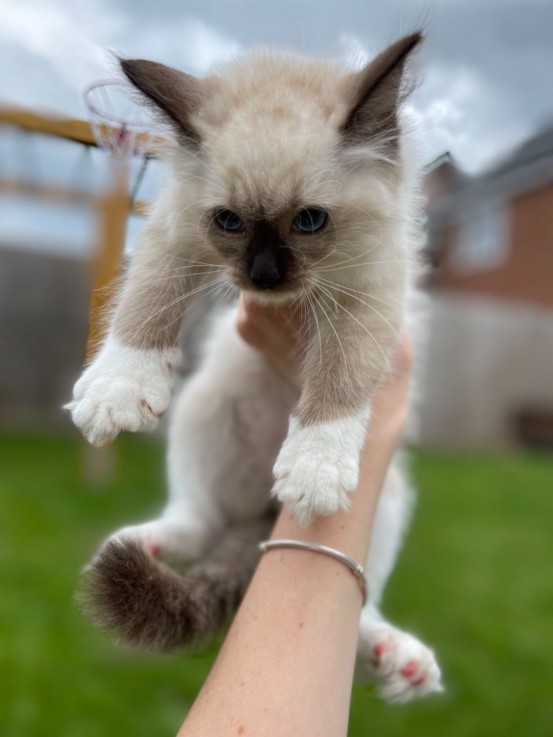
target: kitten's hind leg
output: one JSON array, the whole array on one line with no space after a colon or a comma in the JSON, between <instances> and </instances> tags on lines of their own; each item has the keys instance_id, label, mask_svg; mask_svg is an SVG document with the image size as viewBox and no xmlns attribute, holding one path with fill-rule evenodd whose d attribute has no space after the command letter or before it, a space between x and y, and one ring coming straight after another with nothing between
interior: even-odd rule
<instances>
[{"instance_id":1,"label":"kitten's hind leg","mask_svg":"<svg viewBox=\"0 0 553 737\"><path fill-rule=\"evenodd\" d=\"M165 653L181 646L197 646L206 644L233 616L249 583L260 555L258 543L267 536L274 521L269 515L261 519L225 530L204 558L180 573L160 563L144 552L143 548L128 540L119 544L106 545L90 567L80 586L79 602L84 613L98 625L112 632L120 643Z\"/></svg>"},{"instance_id":2,"label":"kitten's hind leg","mask_svg":"<svg viewBox=\"0 0 553 737\"><path fill-rule=\"evenodd\" d=\"M377 609L386 582L393 568L410 515L413 495L401 466L396 460L390 467L379 502L366 569L369 598L369 602L364 608L361 615L358 651L358 671L360 677L376 682L379 697L391 703L402 703L442 689L440 672L433 651L412 635L402 631L385 620Z\"/></svg>"},{"instance_id":3,"label":"kitten's hind leg","mask_svg":"<svg viewBox=\"0 0 553 737\"><path fill-rule=\"evenodd\" d=\"M441 684L441 673L433 651L413 635L399 629L383 619L377 610L370 605L362 611L358 652L359 675L375 682L379 697L390 703L403 703L426 695L433 692L440 692L444 689Z\"/></svg>"},{"instance_id":4,"label":"kitten's hind leg","mask_svg":"<svg viewBox=\"0 0 553 737\"><path fill-rule=\"evenodd\" d=\"M167 510L160 518L140 524L123 527L111 535L104 543L101 549L111 542L119 543L126 540L131 540L138 544L143 550L153 556L173 565L178 566L199 559L209 548L213 541L213 530L208 529L206 525L195 516L182 514L173 515Z\"/></svg>"}]
</instances>

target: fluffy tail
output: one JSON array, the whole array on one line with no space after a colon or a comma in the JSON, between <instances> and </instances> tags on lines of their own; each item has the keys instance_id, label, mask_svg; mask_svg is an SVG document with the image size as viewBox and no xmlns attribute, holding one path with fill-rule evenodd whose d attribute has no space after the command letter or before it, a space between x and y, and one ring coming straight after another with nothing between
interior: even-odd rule
<instances>
[{"instance_id":1,"label":"fluffy tail","mask_svg":"<svg viewBox=\"0 0 553 737\"><path fill-rule=\"evenodd\" d=\"M113 633L119 643L161 652L168 652L180 646L197 645L205 642L218 633L234 614L245 592L259 559L258 542L267 536L273 520L268 518L254 524L230 529L206 558L193 565L181 574L152 558L135 542L128 540L122 544L110 543L102 551L85 575L84 584L78 596L83 612L97 625Z\"/></svg>"}]
</instances>

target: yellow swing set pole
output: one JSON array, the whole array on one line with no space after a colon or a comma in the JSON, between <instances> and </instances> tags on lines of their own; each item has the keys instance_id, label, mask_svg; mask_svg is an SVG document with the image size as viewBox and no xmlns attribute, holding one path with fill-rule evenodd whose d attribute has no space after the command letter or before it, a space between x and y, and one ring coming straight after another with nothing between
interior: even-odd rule
<instances>
[{"instance_id":1,"label":"yellow swing set pole","mask_svg":"<svg viewBox=\"0 0 553 737\"><path fill-rule=\"evenodd\" d=\"M110 179L111 185L103 195L98 198L97 209L99 222L97 231L98 237L92 264L93 280L90 303L86 364L90 363L101 344L107 328L110 304L113 298L122 269L128 215L130 210L129 181L129 163L127 159L111 154L112 173ZM85 477L91 486L102 487L113 480L118 462L119 455L113 442L99 448L83 443L81 460Z\"/></svg>"},{"instance_id":2,"label":"yellow swing set pole","mask_svg":"<svg viewBox=\"0 0 553 737\"><path fill-rule=\"evenodd\" d=\"M112 186L98 202L99 225L98 231L99 235L93 265L93 286L91 296L89 330L86 359L87 364L91 361L105 335L108 314L110 305L122 268L128 215L130 210L130 198L128 188L128 164L127 159L112 157Z\"/></svg>"}]
</instances>

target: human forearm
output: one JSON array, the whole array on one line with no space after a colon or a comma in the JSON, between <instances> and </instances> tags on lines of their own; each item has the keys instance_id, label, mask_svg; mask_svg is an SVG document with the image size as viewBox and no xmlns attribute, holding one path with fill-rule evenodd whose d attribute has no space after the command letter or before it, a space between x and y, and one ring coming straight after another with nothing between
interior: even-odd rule
<instances>
[{"instance_id":1,"label":"human forearm","mask_svg":"<svg viewBox=\"0 0 553 737\"><path fill-rule=\"evenodd\" d=\"M274 550L263 557L214 667L178 737L247 734L285 737L293 735L335 737L346 733L362 596L356 577L341 563L317 553L297 550ZM300 527L287 508L283 508L271 538L290 538L320 543L336 548L358 561L365 561L379 491L396 439L379 434L364 447L360 487L353 496L351 509L328 518L317 518L306 528Z\"/></svg>"}]
</instances>

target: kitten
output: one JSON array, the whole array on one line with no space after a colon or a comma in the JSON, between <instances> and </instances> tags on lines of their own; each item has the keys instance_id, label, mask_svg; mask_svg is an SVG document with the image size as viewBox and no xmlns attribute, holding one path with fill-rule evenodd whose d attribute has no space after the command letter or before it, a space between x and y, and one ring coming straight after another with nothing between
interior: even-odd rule
<instances>
[{"instance_id":1,"label":"kitten","mask_svg":"<svg viewBox=\"0 0 553 737\"><path fill-rule=\"evenodd\" d=\"M201 80L154 62L123 59L122 70L139 92L174 129L175 140L165 153L171 170L170 182L151 212L115 309L106 341L75 387L71 409L74 422L92 443L108 442L122 430L151 430L169 404L174 369L179 359L177 343L182 315L192 296L225 283L254 294L262 303L289 303L300 312L306 335L299 393L238 336L233 308L218 316L200 370L184 387L174 407L169 436L169 505L160 520L118 531L93 563L88 597L100 622L118 630L123 639L162 650L212 632L234 609L258 560L255 542L263 536L272 496L288 505L301 522L347 507L358 480L359 456L370 413L371 392L386 370L406 317L406 299L416 273L421 218L417 176L398 117L406 62L423 37L417 32L392 44L361 71L348 71L336 64L264 53L246 57ZM360 662L386 700L401 701L440 689L440 673L432 652L416 639L385 622L376 609L385 580L391 571L409 511L409 490L397 465L392 465L381 497L367 569L370 596L361 616ZM180 576L155 561L151 553L177 565L202 559Z\"/></svg>"}]
</instances>

